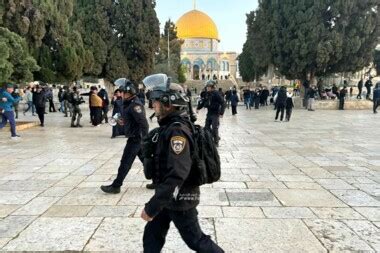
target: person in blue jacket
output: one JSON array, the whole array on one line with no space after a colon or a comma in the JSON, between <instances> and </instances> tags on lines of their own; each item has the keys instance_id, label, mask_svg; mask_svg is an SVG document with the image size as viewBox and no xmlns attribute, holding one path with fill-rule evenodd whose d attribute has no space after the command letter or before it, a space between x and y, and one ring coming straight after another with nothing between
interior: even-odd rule
<instances>
[{"instance_id":1,"label":"person in blue jacket","mask_svg":"<svg viewBox=\"0 0 380 253\"><path fill-rule=\"evenodd\" d=\"M13 93L14 89L14 85L10 83L7 83L3 89L0 89L0 109L2 121L0 123L0 129L4 128L6 126L7 122L8 121L9 121L11 128L10 127L11 133L11 137L14 138L20 137L20 136L16 134L16 125L14 111L13 107L14 103L15 103L19 102L20 98L21 97L18 97L14 98L11 94Z\"/></svg>"}]
</instances>

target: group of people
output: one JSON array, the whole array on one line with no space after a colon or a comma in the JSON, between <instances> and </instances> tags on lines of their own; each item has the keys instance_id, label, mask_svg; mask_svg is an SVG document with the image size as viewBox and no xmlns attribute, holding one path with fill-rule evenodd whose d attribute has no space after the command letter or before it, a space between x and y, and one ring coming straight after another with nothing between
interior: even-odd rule
<instances>
[{"instance_id":1,"label":"group of people","mask_svg":"<svg viewBox=\"0 0 380 253\"><path fill-rule=\"evenodd\" d=\"M369 100L370 98L372 87L373 85L372 81L372 77L369 77L365 83L364 86L366 89L366 99ZM358 83L357 88L358 86L359 93L358 91L357 99L362 99L363 87L363 77Z\"/></svg>"},{"instance_id":2,"label":"group of people","mask_svg":"<svg viewBox=\"0 0 380 253\"><path fill-rule=\"evenodd\" d=\"M339 110L344 110L345 102L348 98L352 98L354 90L352 86L348 89L349 85L347 81L348 80L344 80L343 87L339 88L335 83L331 88L324 88L322 79L319 79L317 85L318 86L310 86L308 79L303 83L304 89L305 87L304 105L307 109L313 111L314 100L318 96L320 100L331 99L333 100L338 99L339 101ZM363 87L367 88L365 93L367 100L371 100L372 90L373 85L372 81L372 77L369 77L365 83L363 79L359 81L357 86L358 90L357 98L358 100L362 99ZM377 84L373 91L373 95L372 100L375 108L377 104L377 99L375 95L375 91L377 88ZM374 108L374 112L376 111Z\"/></svg>"},{"instance_id":3,"label":"group of people","mask_svg":"<svg viewBox=\"0 0 380 253\"><path fill-rule=\"evenodd\" d=\"M201 98L198 103L196 112L198 113L202 108L207 108L207 113L205 125L205 128L211 132L214 140L214 142L218 147L220 139L219 132L220 118L223 117L225 110L225 105L224 94L222 90L216 90L216 81L212 80L208 80L206 84L206 88L201 94ZM236 104L232 105L233 115L237 114L236 113ZM237 94L232 94L233 97Z\"/></svg>"},{"instance_id":4,"label":"group of people","mask_svg":"<svg viewBox=\"0 0 380 253\"><path fill-rule=\"evenodd\" d=\"M89 92L81 93L79 88L76 86L71 87L65 86L59 90L58 95L61 106L59 111L63 112L65 117L71 117L71 127L83 127L80 123L82 116L80 105L86 102L82 96L88 96L90 116L90 122L94 127L99 126L103 121L108 124L108 115L110 103L109 97L107 92L105 88L100 88L100 90L95 86L91 86Z\"/></svg>"},{"instance_id":5,"label":"group of people","mask_svg":"<svg viewBox=\"0 0 380 253\"><path fill-rule=\"evenodd\" d=\"M235 85L234 87L230 87L225 93L220 87L217 91L219 94L223 101L223 111L231 107L231 111L232 115L236 115L238 105L242 96L245 107L250 110L253 108L258 109L262 106L268 106L268 99L270 95L269 90L265 87L260 87L255 89L251 88L252 89L244 88L240 97L240 94ZM204 101L205 94L207 94L207 87L200 93L200 102ZM213 83L216 87L217 81L211 80L206 83Z\"/></svg>"},{"instance_id":6,"label":"group of people","mask_svg":"<svg viewBox=\"0 0 380 253\"><path fill-rule=\"evenodd\" d=\"M265 87L264 88L258 87L260 88L252 89L244 89L243 91L244 105L245 105L247 110L252 108L253 106L255 109L259 109L261 105L262 106L267 106L268 104L268 98L270 94L269 90Z\"/></svg>"},{"instance_id":7,"label":"group of people","mask_svg":"<svg viewBox=\"0 0 380 253\"><path fill-rule=\"evenodd\" d=\"M2 116L2 121L0 124L0 129L4 127L9 121L10 125L11 133L11 138L16 138L20 137L16 132L16 123L15 119L17 119L19 115L19 102L25 98L27 107L24 111L24 116L31 108L32 112L33 117L35 112L36 112L40 121L40 126L44 128L44 121L46 102L49 101L49 93L51 90L46 86L40 85L36 85L32 87L29 86L25 88L25 91L20 90L17 86L11 83L7 83L4 88L0 88L0 109Z\"/></svg>"},{"instance_id":8,"label":"group of people","mask_svg":"<svg viewBox=\"0 0 380 253\"><path fill-rule=\"evenodd\" d=\"M145 205L141 213L141 218L147 221L144 232L143 239L144 252L160 252L164 245L166 236L171 222L173 222L187 245L196 252L225 252L212 241L210 237L204 234L199 224L197 208L200 197L200 189L190 176L191 172L194 152L193 119L190 107L191 103L184 90L180 85L172 83L161 76L146 79L146 85L151 86L148 98L151 102L158 121L159 127L149 132L149 127L146 116L145 108L137 93L136 89L132 82L125 78L117 79L114 83L118 88L113 99L114 104L122 105L121 118L120 122L124 128L124 134L128 139L121 160L116 179L109 185L102 185L101 190L108 194L119 194L124 180L131 168L136 156L140 159L144 166L145 175L150 175L148 179L152 179L152 183L147 185L147 189L155 189L155 194ZM208 91L198 109L205 107L209 109L208 123L217 129L219 116L223 113L213 103L222 104L222 98L211 82L207 87ZM153 84L148 80L154 80Z\"/></svg>"},{"instance_id":9,"label":"group of people","mask_svg":"<svg viewBox=\"0 0 380 253\"><path fill-rule=\"evenodd\" d=\"M284 116L284 112L286 111L285 121L290 121L290 120L294 106L294 104L292 96L293 96L291 92L288 92L285 86L281 86L274 96L273 100L276 111L275 121L277 121L279 117L280 112L281 113L280 118L280 122L283 122Z\"/></svg>"},{"instance_id":10,"label":"group of people","mask_svg":"<svg viewBox=\"0 0 380 253\"><path fill-rule=\"evenodd\" d=\"M79 105L83 103L83 96L89 96L89 101L91 120L94 126L99 125L102 120L107 120L108 104L114 105L112 115L120 114L118 129L113 129L112 137L122 134L128 138L121 159L116 179L109 185L102 185L101 190L108 194L119 194L125 178L129 172L136 157L140 159L152 182L145 187L155 190L155 194L146 204L141 212L141 218L147 221L143 238L143 247L146 252L160 252L164 245L170 222L174 223L186 244L193 250L199 252L224 252L221 248L212 241L210 237L204 234L199 224L197 208L200 197L199 186L193 183L190 175L194 156L194 127L193 123L196 119L192 110L191 95L188 89L164 79L153 85L145 79L147 85L150 90L148 98L154 110L154 114L158 120L159 127L149 132L149 126L146 115L144 103L133 83L124 77L115 81L117 87L110 103L106 91L98 90L96 86L91 87L90 92L81 94L76 86L71 89L63 88L60 92L61 111L70 112L72 117L71 123L73 127L80 127L81 111ZM211 80L207 82L198 104L196 112L204 108L207 109L205 128L211 132L214 143L218 147L220 140L219 132L220 118L224 115L226 107L232 106L232 114L236 116L236 107L239 100L236 88L231 89L225 93L221 90L217 90L216 82ZM22 98L14 95L15 89L14 85L8 83L5 88L0 90L0 111L3 119L0 128L4 127L8 120L11 124L12 137L17 137L15 129L15 118L13 105ZM275 120L283 121L285 112L285 121L290 120L294 105L291 93L283 86L272 91L273 101L276 111ZM31 93L32 104L28 107L28 111L34 104L43 126L43 117L48 97L46 90L40 84L32 88L26 88L26 96ZM313 110L313 100L318 93L317 86L311 86L306 90L310 110ZM375 114L377 108L380 104L380 83L377 83L373 96ZM340 97L347 93L347 88L342 88ZM155 75L147 79L160 80ZM265 89L259 91L261 96Z\"/></svg>"}]
</instances>

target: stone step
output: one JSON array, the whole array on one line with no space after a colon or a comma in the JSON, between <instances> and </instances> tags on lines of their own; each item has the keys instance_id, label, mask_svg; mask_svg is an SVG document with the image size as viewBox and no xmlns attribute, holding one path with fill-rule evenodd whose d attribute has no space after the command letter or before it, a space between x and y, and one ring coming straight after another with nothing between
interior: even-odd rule
<instances>
[{"instance_id":1,"label":"stone step","mask_svg":"<svg viewBox=\"0 0 380 253\"><path fill-rule=\"evenodd\" d=\"M31 122L29 121L30 122L24 121L20 121L16 122L16 131L20 131L28 129L39 125L40 123L36 121ZM5 128L5 130L9 130L10 127L9 122Z\"/></svg>"},{"instance_id":2,"label":"stone step","mask_svg":"<svg viewBox=\"0 0 380 253\"><path fill-rule=\"evenodd\" d=\"M373 102L369 100L368 100L347 99L345 102L345 107L344 105L345 110L371 110L373 107ZM338 110L339 108L339 100L335 99L337 100L316 100L314 104L314 108L317 110ZM302 105L302 98L298 97L297 96L294 100L295 108L299 108L297 109L303 108Z\"/></svg>"}]
</instances>

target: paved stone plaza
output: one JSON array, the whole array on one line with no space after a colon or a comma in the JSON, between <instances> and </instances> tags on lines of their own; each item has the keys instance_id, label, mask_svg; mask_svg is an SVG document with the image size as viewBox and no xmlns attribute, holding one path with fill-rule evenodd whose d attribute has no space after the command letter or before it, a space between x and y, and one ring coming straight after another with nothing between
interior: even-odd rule
<instances>
[{"instance_id":1,"label":"paved stone plaza","mask_svg":"<svg viewBox=\"0 0 380 253\"><path fill-rule=\"evenodd\" d=\"M374 115L369 111L315 111L295 110L291 123L274 123L274 110L247 111L239 106L238 116L232 117L228 111L221 125L222 140L220 150L223 171L222 180L212 185L203 187L199 212L203 230L209 234L228 252L380 252L380 115ZM106 195L100 191L99 186L110 182L114 178L125 142L124 138L110 139L111 128L105 125L95 128L89 126L87 111L83 129L71 129L69 120L59 113L47 115L46 128L34 128L20 132L22 139L18 141L9 140L9 132L0 131L0 251L59 251L68 250L142 252L142 235L145 223L140 217L143 206L153 193L146 189L141 163L136 161L119 195ZM165 252L190 252L172 226L165 247ZM199 120L203 125L204 117L202 113Z\"/></svg>"}]
</instances>

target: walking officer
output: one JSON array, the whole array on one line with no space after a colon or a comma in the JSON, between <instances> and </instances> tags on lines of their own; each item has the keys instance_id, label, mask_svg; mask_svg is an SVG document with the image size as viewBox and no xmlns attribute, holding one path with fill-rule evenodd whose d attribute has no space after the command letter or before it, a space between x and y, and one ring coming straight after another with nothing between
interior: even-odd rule
<instances>
[{"instance_id":1,"label":"walking officer","mask_svg":"<svg viewBox=\"0 0 380 253\"><path fill-rule=\"evenodd\" d=\"M181 86L177 84L171 84L165 74L158 74L147 77L143 81L147 88L152 90L149 98L153 100L153 105L155 113L158 118L159 127L157 142L154 153L156 157L152 174L155 178L156 186L154 195L145 206L141 214L141 218L148 222L145 227L143 238L143 242L144 252L160 252L164 245L166 236L172 221L188 247L197 252L213 253L214 252L225 252L211 240L210 236L204 234L200 227L198 219L198 213L196 208L199 204L200 190L193 182L194 178L189 177L190 172L192 165L192 147L194 142L191 129L192 129L189 117L187 113L188 99Z\"/></svg>"},{"instance_id":2,"label":"walking officer","mask_svg":"<svg viewBox=\"0 0 380 253\"><path fill-rule=\"evenodd\" d=\"M74 86L72 91L70 94L70 98L69 100L72 105L73 114L72 116L71 123L71 127L82 127L82 125L80 125L80 120L82 116L81 110L80 108L80 104L85 103L82 96L80 96L79 92L76 86ZM76 123L75 125L75 121L76 119Z\"/></svg>"},{"instance_id":3,"label":"walking officer","mask_svg":"<svg viewBox=\"0 0 380 253\"><path fill-rule=\"evenodd\" d=\"M210 79L206 84L207 92L204 97L198 105L197 110L197 114L201 108L207 108L208 111L205 126L205 128L211 131L216 145L219 145L219 141L220 139L218 130L219 128L219 118L223 116L225 108L224 107L224 100L220 94L216 89L216 82Z\"/></svg>"},{"instance_id":4,"label":"walking officer","mask_svg":"<svg viewBox=\"0 0 380 253\"><path fill-rule=\"evenodd\" d=\"M131 168L136 156L139 156L140 160L143 161L141 149L143 139L148 133L149 127L146 118L145 110L143 105L139 98L136 95L136 89L132 82L125 78L121 78L115 81L115 85L123 92L124 102L123 106L124 106L122 118L123 124L124 124L125 134L128 139L122 157L117 176L111 185L105 186L101 186L101 189L105 192L115 194L120 193L120 189L126 176Z\"/></svg>"}]
</instances>

